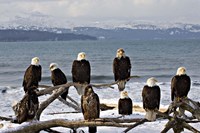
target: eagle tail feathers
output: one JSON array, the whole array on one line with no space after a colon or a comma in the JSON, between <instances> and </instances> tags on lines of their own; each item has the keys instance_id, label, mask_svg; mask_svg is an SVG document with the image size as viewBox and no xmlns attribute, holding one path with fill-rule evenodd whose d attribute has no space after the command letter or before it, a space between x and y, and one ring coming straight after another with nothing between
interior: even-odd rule
<instances>
[{"instance_id":1,"label":"eagle tail feathers","mask_svg":"<svg viewBox=\"0 0 200 133\"><path fill-rule=\"evenodd\" d=\"M150 121L155 121L156 119L156 115L157 113L153 110L146 110L146 113L145 118Z\"/></svg>"}]
</instances>

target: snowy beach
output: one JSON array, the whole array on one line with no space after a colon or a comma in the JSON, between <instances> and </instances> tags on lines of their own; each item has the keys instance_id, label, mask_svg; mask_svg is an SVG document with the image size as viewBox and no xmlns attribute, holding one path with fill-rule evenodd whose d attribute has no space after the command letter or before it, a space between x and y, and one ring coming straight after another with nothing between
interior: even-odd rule
<instances>
[{"instance_id":1,"label":"snowy beach","mask_svg":"<svg viewBox=\"0 0 200 133\"><path fill-rule=\"evenodd\" d=\"M100 118L112 118L129 119L134 119L139 118L143 119L145 114L144 110L142 108L142 103L133 103L134 108L133 109L133 114L122 117L122 116L118 114L117 106L118 98L111 98L112 96L111 94L109 99L103 99L104 95L105 94L100 92L105 91L108 93L118 93L118 91L114 85L115 89L106 88L98 89L94 89L97 94L98 92L100 99L100 103L105 103L111 106L115 106L114 110L101 111L100 114ZM75 110L65 105L61 102L58 100L56 100L46 108L42 114L39 121L43 121L55 119L63 119L71 121L80 121L84 120L83 118L83 114L81 113L74 113ZM151 133L158 133L162 131L165 127L165 124L169 121L166 119L158 119L154 122L147 122L143 124L138 126L130 131L128 132L133 133L135 132L140 133L148 132ZM1 127L0 132L5 132L12 131L13 129L22 127L27 124L32 124L28 122L25 122L21 124L14 124L7 121L1 121L0 123ZM108 133L112 132L115 133L119 133L123 132L126 128L112 127L97 127L98 133ZM76 101L80 103L80 97L76 92L76 91L74 87L70 87L69 96L75 98ZM72 129L66 128L56 127L58 128L51 128L53 129L63 133L68 132ZM2 116L9 116L7 115L14 117L14 113L11 108L10 111L8 111L4 112ZM19 91L15 90L15 92L19 94L19 100L21 96L22 98L23 91L22 87ZM200 130L200 124L198 123L193 123L192 126L198 130ZM85 132L89 131L87 127L79 127L77 131L83 130ZM43 101L51 95L46 95L39 98L41 103ZM161 111L164 111L169 107L161 105ZM186 130L183 132L190 133L190 131ZM5 92L10 94L10 91ZM173 132L171 129L169 132ZM42 133L45 133L45 131L42 131ZM131 124L135 124L133 123L128 123Z\"/></svg>"}]
</instances>

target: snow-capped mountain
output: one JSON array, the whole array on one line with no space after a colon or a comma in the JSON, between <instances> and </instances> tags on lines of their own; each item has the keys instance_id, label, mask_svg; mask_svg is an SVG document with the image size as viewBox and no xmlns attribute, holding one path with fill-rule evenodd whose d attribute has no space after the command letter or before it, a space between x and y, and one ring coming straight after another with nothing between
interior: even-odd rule
<instances>
[{"instance_id":1,"label":"snow-capped mountain","mask_svg":"<svg viewBox=\"0 0 200 133\"><path fill-rule=\"evenodd\" d=\"M51 16L44 15L38 12L34 12L28 15L20 16L16 16L12 19L8 19L0 22L0 29L7 29L24 30L28 31L31 30L35 30L52 32L61 34L62 33L68 33L83 34L87 35L94 36L100 39L183 39L200 39L200 24L192 24L178 23L158 22L136 21L118 21L114 20L106 21L82 22L64 19L57 19Z\"/></svg>"}]
</instances>

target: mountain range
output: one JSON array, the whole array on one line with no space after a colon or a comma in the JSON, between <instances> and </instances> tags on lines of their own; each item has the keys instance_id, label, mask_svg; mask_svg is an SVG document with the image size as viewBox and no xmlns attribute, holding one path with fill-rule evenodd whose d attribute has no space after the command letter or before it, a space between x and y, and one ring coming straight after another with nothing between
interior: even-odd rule
<instances>
[{"instance_id":1,"label":"mountain range","mask_svg":"<svg viewBox=\"0 0 200 133\"><path fill-rule=\"evenodd\" d=\"M165 24L140 23L127 22L125 23L110 23L104 24L96 22L91 25L85 25L81 26L81 25L73 27L60 27L36 26L30 25L0 26L0 41L55 41L78 40L98 40L96 39L103 40L138 40L161 39L200 39L200 25L196 24L182 24L184 23Z\"/></svg>"}]
</instances>

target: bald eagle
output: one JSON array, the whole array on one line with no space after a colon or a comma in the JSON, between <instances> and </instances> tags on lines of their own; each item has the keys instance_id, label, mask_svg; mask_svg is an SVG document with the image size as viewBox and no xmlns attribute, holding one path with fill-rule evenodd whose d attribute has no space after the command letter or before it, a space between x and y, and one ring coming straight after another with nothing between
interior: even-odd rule
<instances>
[{"instance_id":1,"label":"bald eagle","mask_svg":"<svg viewBox=\"0 0 200 133\"><path fill-rule=\"evenodd\" d=\"M55 86L65 84L67 83L67 79L65 75L61 70L61 69L58 68L58 64L54 63L52 63L50 64L51 76L51 80L53 85ZM66 88L66 90L61 96L65 101L68 93L68 88Z\"/></svg>"},{"instance_id":2,"label":"bald eagle","mask_svg":"<svg viewBox=\"0 0 200 133\"><path fill-rule=\"evenodd\" d=\"M160 87L157 85L156 84L157 80L156 79L152 77L147 80L147 85L144 86L142 91L143 107L145 109L146 113L145 118L150 121L155 121L156 119L156 114L155 110L159 110L160 102Z\"/></svg>"},{"instance_id":3,"label":"bald eagle","mask_svg":"<svg viewBox=\"0 0 200 133\"><path fill-rule=\"evenodd\" d=\"M72 66L72 76L73 82L81 84L88 84L90 83L91 71L90 64L88 60L86 60L86 54L83 52L82 52L78 54L77 60L74 60ZM75 88L76 88L79 95L83 95L84 93L85 86L76 86L75 84Z\"/></svg>"},{"instance_id":4,"label":"bald eagle","mask_svg":"<svg viewBox=\"0 0 200 133\"><path fill-rule=\"evenodd\" d=\"M171 83L171 100L174 101L178 101L178 103L181 99L182 98L187 97L188 93L190 90L191 81L189 76L186 73L186 69L183 67L179 67L177 70L177 71L176 75L172 78ZM185 113L184 115L185 110L181 108L179 108L179 116L182 117L180 116L186 117Z\"/></svg>"},{"instance_id":5,"label":"bald eagle","mask_svg":"<svg viewBox=\"0 0 200 133\"><path fill-rule=\"evenodd\" d=\"M36 93L37 89L34 85L33 87L29 88L25 94L25 95L20 102L17 103L12 105L14 111L17 119L13 121L19 123L20 123L34 119L35 116L37 112L39 106L39 102L38 97Z\"/></svg>"},{"instance_id":6,"label":"bald eagle","mask_svg":"<svg viewBox=\"0 0 200 133\"><path fill-rule=\"evenodd\" d=\"M123 91L125 89L126 79L128 79L130 77L131 71L131 63L129 57L125 55L125 51L121 48L117 50L117 53L115 59L113 61L113 69L114 77L115 81L118 81L118 87L119 91Z\"/></svg>"},{"instance_id":7,"label":"bald eagle","mask_svg":"<svg viewBox=\"0 0 200 133\"><path fill-rule=\"evenodd\" d=\"M99 118L100 114L100 103L98 95L94 92L91 85L88 85L85 89L84 95L82 95L81 100L81 107L83 115L85 120L90 120L94 119ZM97 132L97 131L96 127L89 127L89 133L93 133Z\"/></svg>"},{"instance_id":8,"label":"bald eagle","mask_svg":"<svg viewBox=\"0 0 200 133\"><path fill-rule=\"evenodd\" d=\"M128 93L127 91L121 91L120 98L118 101L118 113L124 115L128 115L132 114L132 106L133 106L131 98L129 98Z\"/></svg>"},{"instance_id":9,"label":"bald eagle","mask_svg":"<svg viewBox=\"0 0 200 133\"><path fill-rule=\"evenodd\" d=\"M191 81L189 76L186 73L186 69L183 67L179 67L177 70L177 71L176 75L172 78L171 83L171 100L174 101L175 97L178 101L178 99L183 97L187 97L188 93L190 90Z\"/></svg>"},{"instance_id":10,"label":"bald eagle","mask_svg":"<svg viewBox=\"0 0 200 133\"><path fill-rule=\"evenodd\" d=\"M40 64L39 63L39 59L38 57L34 57L33 59L32 57L31 65L27 68L25 72L23 81L22 86L24 87L24 91L27 92L28 88L30 88L34 86L37 88L38 88L38 85L41 80L42 68Z\"/></svg>"}]
</instances>

